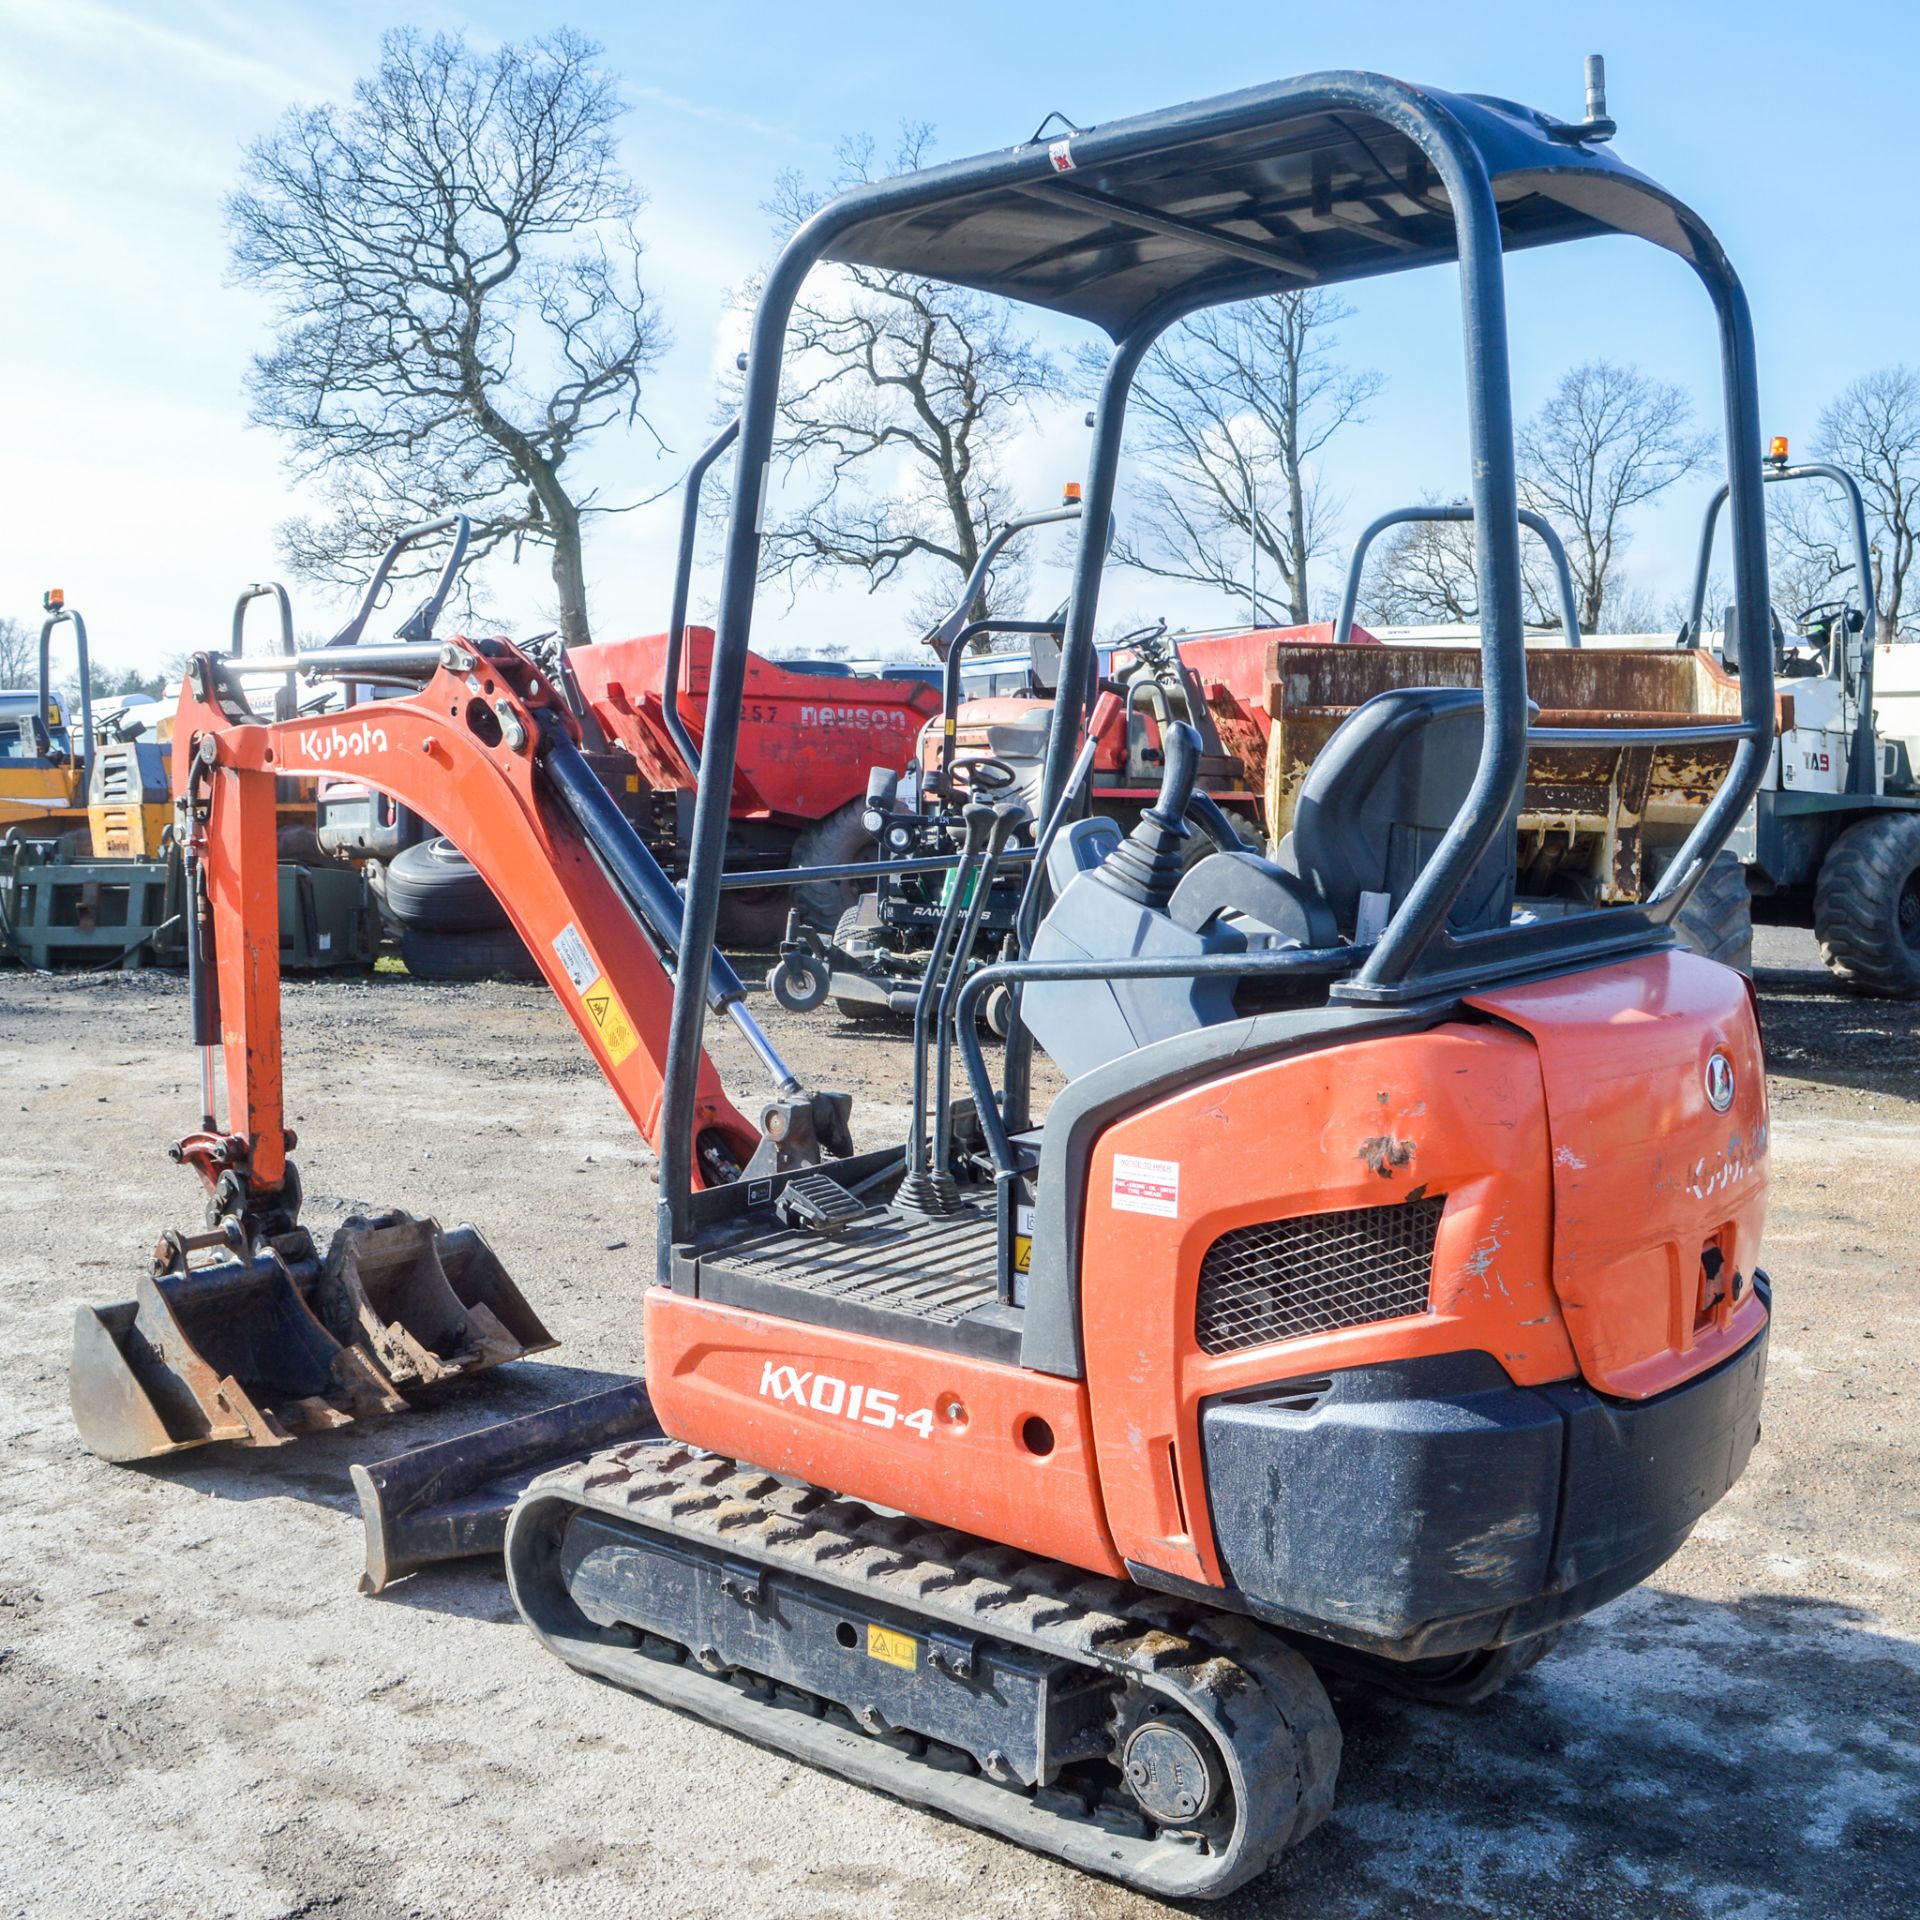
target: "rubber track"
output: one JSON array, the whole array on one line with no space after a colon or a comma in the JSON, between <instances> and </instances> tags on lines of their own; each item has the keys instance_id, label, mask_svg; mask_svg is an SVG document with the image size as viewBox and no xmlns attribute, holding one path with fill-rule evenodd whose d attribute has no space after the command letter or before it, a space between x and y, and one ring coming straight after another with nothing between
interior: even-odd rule
<instances>
[{"instance_id":1,"label":"rubber track","mask_svg":"<svg viewBox=\"0 0 1920 1920\"><path fill-rule=\"evenodd\" d=\"M505 1551L516 1605L553 1652L574 1667L682 1708L857 1781L1164 1897L1217 1897L1245 1883L1312 1830L1331 1808L1341 1737L1326 1693L1305 1660L1246 1619L1157 1597L1129 1584L870 1508L665 1441L630 1444L535 1481L514 1512ZM1108 1795L1093 1805L1076 1791L1006 1785L921 1755L913 1744L869 1736L841 1713L798 1704L792 1688L750 1688L686 1662L650 1657L619 1631L596 1628L565 1596L555 1554L567 1510L580 1510L916 1614L927 1626L1032 1649L1130 1680L1187 1711L1212 1734L1225 1755L1235 1815L1232 1833L1214 1843L1158 1830Z\"/></svg>"},{"instance_id":2,"label":"rubber track","mask_svg":"<svg viewBox=\"0 0 1920 1920\"><path fill-rule=\"evenodd\" d=\"M1899 897L1920 856L1920 815L1890 812L1857 822L1835 839L1815 883L1814 921L1823 961L1843 982L1858 990L1895 998L1920 997L1920 965L1903 946L1895 919Z\"/></svg>"}]
</instances>

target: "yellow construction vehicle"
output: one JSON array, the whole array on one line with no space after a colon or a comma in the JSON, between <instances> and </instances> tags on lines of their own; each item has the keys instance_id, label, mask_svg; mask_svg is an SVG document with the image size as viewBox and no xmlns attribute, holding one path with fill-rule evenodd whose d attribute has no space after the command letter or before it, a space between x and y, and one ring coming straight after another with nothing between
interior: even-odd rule
<instances>
[{"instance_id":1,"label":"yellow construction vehicle","mask_svg":"<svg viewBox=\"0 0 1920 1920\"><path fill-rule=\"evenodd\" d=\"M32 838L52 838L84 826L92 731L90 672L86 625L80 614L66 606L64 590L56 587L44 593L36 688L0 691L0 831L16 827ZM55 629L66 622L72 624L78 661L81 725L77 741L50 683L50 652Z\"/></svg>"}]
</instances>

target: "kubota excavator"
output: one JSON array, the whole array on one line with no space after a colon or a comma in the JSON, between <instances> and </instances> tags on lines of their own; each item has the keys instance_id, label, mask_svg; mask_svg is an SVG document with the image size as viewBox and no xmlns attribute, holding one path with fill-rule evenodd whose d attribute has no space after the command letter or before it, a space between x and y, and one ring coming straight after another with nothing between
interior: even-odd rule
<instances>
[{"instance_id":1,"label":"kubota excavator","mask_svg":"<svg viewBox=\"0 0 1920 1920\"><path fill-rule=\"evenodd\" d=\"M269 722L244 697L247 662L194 661L173 742L196 865L196 1020L224 1054L227 1108L178 1144L209 1190L214 1232L175 1240L135 1304L82 1318L75 1408L103 1451L282 1436L489 1347L500 1312L402 1326L369 1234L323 1263L304 1234L282 1098L272 839L275 778L352 768L451 835L487 877L661 1164L659 1265L644 1300L648 1388L662 1431L543 1476L519 1499L505 1545L519 1609L566 1663L893 1794L1161 1895L1214 1896L1246 1881L1328 1812L1341 1740L1316 1668L1345 1669L1434 1701L1477 1698L1532 1663L1562 1626L1652 1573L1741 1472L1757 1435L1770 1295L1757 1263L1768 1176L1768 1112L1751 990L1734 972L1675 948L1670 922L1757 788L1773 718L1754 347L1741 285L1703 220L1615 157L1593 70L1583 121L1356 73L1318 74L1086 130L1056 122L1011 148L853 190L801 227L766 280L752 334L689 872L681 898L582 763L566 703L509 643L368 647L307 669L413 679L418 692L338 716ZM753 1022L713 940L785 325L800 282L822 260L931 275L1082 318L1110 335L1019 956L963 975L972 917L1023 807L981 799L916 1014L911 1138L855 1150L846 1098L800 1085ZM1395 688L1359 707L1315 760L1284 862L1228 850L1186 861L1197 741L1172 726L1161 796L1129 834L1078 816L1099 582L1129 384L1164 328L1208 305L1458 260L1484 664L1480 689ZM1647 239L1693 267L1719 325L1737 590L1741 712L1707 733L1734 746L1724 784L1644 901L1540 918L1515 897L1514 820L1530 743L1503 277L1505 251L1607 235ZM712 1013L738 1021L772 1084L749 1108L730 1102L701 1046ZM237 1334L261 1304L306 1330L307 1377L270 1380ZM973 1013L999 983L1019 998L996 1084ZM1043 1121L1028 1111L1035 1038L1069 1075ZM442 1247L394 1222L416 1280Z\"/></svg>"}]
</instances>

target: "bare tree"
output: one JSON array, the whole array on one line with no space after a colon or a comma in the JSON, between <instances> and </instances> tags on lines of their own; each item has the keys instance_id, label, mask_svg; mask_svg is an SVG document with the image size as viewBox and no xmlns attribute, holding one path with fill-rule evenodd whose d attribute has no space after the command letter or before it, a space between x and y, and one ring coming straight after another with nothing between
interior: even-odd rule
<instances>
[{"instance_id":1,"label":"bare tree","mask_svg":"<svg viewBox=\"0 0 1920 1920\"><path fill-rule=\"evenodd\" d=\"M1609 594L1619 592L1616 570L1631 538L1627 517L1704 463L1715 448L1714 438L1691 429L1692 403L1679 387L1651 380L1636 369L1597 359L1568 370L1546 403L1517 434L1521 501L1554 522L1567 544L1582 627L1600 632Z\"/></svg>"},{"instance_id":2,"label":"bare tree","mask_svg":"<svg viewBox=\"0 0 1920 1920\"><path fill-rule=\"evenodd\" d=\"M0 687L12 689L31 688L37 684L38 662L38 631L13 616L0 616Z\"/></svg>"},{"instance_id":3,"label":"bare tree","mask_svg":"<svg viewBox=\"0 0 1920 1920\"><path fill-rule=\"evenodd\" d=\"M1131 525L1115 542L1115 559L1161 577L1212 587L1247 602L1256 623L1305 624L1311 616L1310 564L1330 551L1337 503L1327 489L1318 458L1340 429L1360 420L1385 383L1379 373L1350 371L1337 361L1335 328L1353 311L1328 292L1291 291L1207 311L1184 322L1148 353L1129 404L1134 451L1151 474L1131 488Z\"/></svg>"},{"instance_id":4,"label":"bare tree","mask_svg":"<svg viewBox=\"0 0 1920 1920\"><path fill-rule=\"evenodd\" d=\"M951 605L992 531L1016 510L999 464L1005 448L1059 384L1057 364L1020 327L1006 301L901 272L845 265L815 272L803 288L790 320L775 460L794 491L762 540L761 577L797 583L824 573L852 571L874 592L898 579L920 584L915 613L930 619ZM865 136L842 143L836 177L824 192L791 171L780 176L766 207L783 239L833 193L875 177L875 145ZM977 618L1012 601L1025 577L1027 558L1016 543L996 566L971 612ZM933 131L917 124L902 129L891 170L906 171L926 162ZM743 290L738 304L751 307L758 283Z\"/></svg>"},{"instance_id":5,"label":"bare tree","mask_svg":"<svg viewBox=\"0 0 1920 1920\"><path fill-rule=\"evenodd\" d=\"M272 297L279 332L271 348L254 360L249 381L253 419L289 436L295 473L323 484L332 511L282 529L289 564L309 578L354 581L400 525L461 506L475 516L477 551L529 542L550 547L559 626L567 644L589 638L581 530L595 495L575 491L564 469L586 440L616 421L636 418L641 381L665 342L639 275L638 193L618 169L612 128L623 109L594 44L567 30L481 54L455 36L387 33L376 72L357 83L351 104L294 111L249 153L240 187L227 202L234 272Z\"/></svg>"},{"instance_id":6,"label":"bare tree","mask_svg":"<svg viewBox=\"0 0 1920 1920\"><path fill-rule=\"evenodd\" d=\"M1768 487L1769 583L1774 606L1789 615L1846 592L1855 570L1855 547L1849 517L1827 487L1818 481ZM1709 611L1718 614L1718 604L1709 599ZM1863 594L1867 589L1859 584L1852 590Z\"/></svg>"},{"instance_id":7,"label":"bare tree","mask_svg":"<svg viewBox=\"0 0 1920 1920\"><path fill-rule=\"evenodd\" d=\"M1918 626L1913 592L1916 557L1920 555L1920 371L1903 365L1876 370L1851 383L1820 417L1814 449L1824 458L1856 474L1867 504L1880 634L1885 641L1903 637L1903 629ZM1829 573L1829 580L1852 564L1851 540L1832 540L1830 526L1828 546L1838 546L1838 562Z\"/></svg>"}]
</instances>

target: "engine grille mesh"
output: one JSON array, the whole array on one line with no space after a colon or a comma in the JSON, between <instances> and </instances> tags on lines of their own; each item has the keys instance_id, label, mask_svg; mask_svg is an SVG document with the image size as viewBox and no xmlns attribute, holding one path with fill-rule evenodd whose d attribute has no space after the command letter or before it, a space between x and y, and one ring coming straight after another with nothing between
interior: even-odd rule
<instances>
[{"instance_id":1,"label":"engine grille mesh","mask_svg":"<svg viewBox=\"0 0 1920 1920\"><path fill-rule=\"evenodd\" d=\"M1428 1310L1431 1267L1444 1196L1396 1205L1338 1211L1246 1225L1223 1234L1208 1250L1202 1263L1196 1312L1196 1337L1203 1351L1220 1353L1422 1313Z\"/></svg>"}]
</instances>

